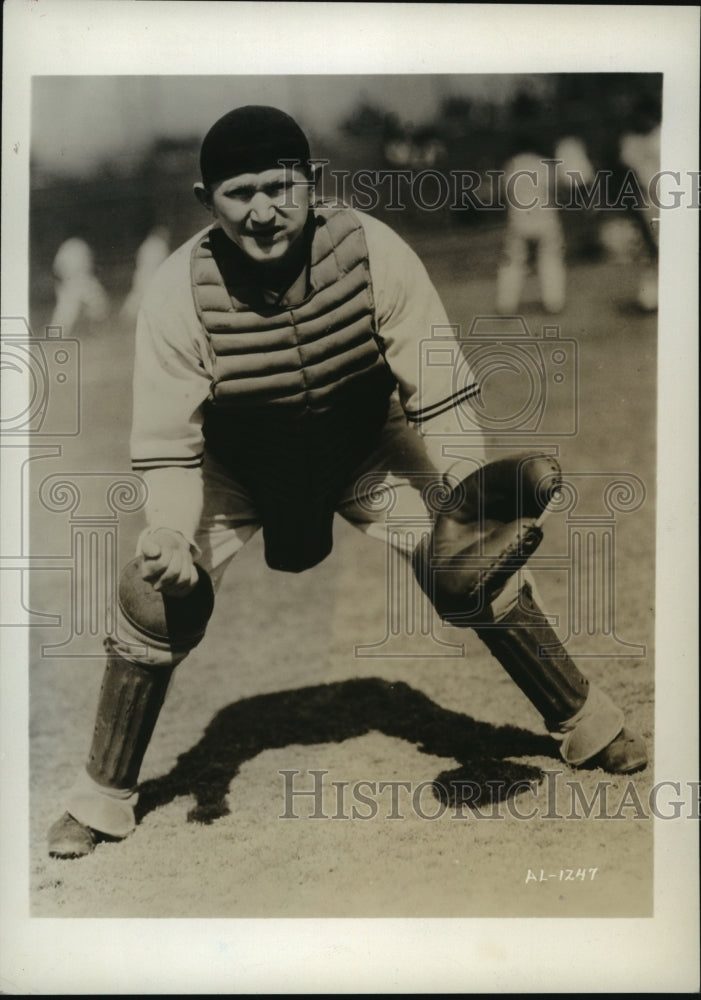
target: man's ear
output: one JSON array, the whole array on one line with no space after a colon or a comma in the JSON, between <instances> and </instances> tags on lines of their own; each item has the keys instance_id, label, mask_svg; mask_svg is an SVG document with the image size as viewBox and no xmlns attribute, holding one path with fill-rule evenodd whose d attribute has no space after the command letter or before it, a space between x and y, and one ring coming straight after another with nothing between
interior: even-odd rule
<instances>
[{"instance_id":1,"label":"man's ear","mask_svg":"<svg viewBox=\"0 0 701 1000\"><path fill-rule=\"evenodd\" d=\"M212 211L212 203L211 194L202 182L196 182L193 186L193 191L197 199L204 208L208 211Z\"/></svg>"}]
</instances>

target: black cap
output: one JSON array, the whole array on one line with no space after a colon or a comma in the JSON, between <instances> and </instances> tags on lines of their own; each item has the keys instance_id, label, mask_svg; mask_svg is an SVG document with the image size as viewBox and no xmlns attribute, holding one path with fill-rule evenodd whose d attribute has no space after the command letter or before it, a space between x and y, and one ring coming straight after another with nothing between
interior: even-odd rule
<instances>
[{"instance_id":1,"label":"black cap","mask_svg":"<svg viewBox=\"0 0 701 1000\"><path fill-rule=\"evenodd\" d=\"M251 105L238 108L227 113L212 126L203 140L200 153L200 167L203 183L208 187L221 180L246 173L258 173L296 161L298 168L307 175L311 177L310 152L307 138L293 118L278 109L272 107Z\"/></svg>"}]
</instances>

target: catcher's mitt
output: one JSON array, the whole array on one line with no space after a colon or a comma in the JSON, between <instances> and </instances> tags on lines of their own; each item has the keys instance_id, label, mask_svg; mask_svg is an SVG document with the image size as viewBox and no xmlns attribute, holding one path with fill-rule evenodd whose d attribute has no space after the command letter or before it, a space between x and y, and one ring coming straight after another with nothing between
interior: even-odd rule
<instances>
[{"instance_id":1,"label":"catcher's mitt","mask_svg":"<svg viewBox=\"0 0 701 1000\"><path fill-rule=\"evenodd\" d=\"M511 576L523 566L542 541L543 533L539 521L561 483L560 467L551 456L533 455L501 459L483 467L458 484L447 499L443 500L431 536L424 539L414 554L414 570L422 588L430 598L437 611L445 620L458 625L482 624L489 619L489 606L501 592Z\"/></svg>"}]
</instances>

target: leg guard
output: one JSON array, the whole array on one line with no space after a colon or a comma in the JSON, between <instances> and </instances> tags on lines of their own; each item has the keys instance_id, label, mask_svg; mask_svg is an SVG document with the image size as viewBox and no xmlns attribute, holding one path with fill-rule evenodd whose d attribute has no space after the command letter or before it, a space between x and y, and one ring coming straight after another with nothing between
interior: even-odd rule
<instances>
[{"instance_id":1,"label":"leg guard","mask_svg":"<svg viewBox=\"0 0 701 1000\"><path fill-rule=\"evenodd\" d=\"M141 559L129 562L120 576L119 595L119 642L110 638L106 643L108 656L99 697L94 731L86 768L69 793L65 805L67 811L49 832L49 853L58 857L78 857L90 852L95 842L93 830L119 839L127 836L135 827L134 807L137 800L136 786L142 762L155 727L174 668L202 639L213 608L214 596L212 581L207 573L198 567L198 584L186 598L173 598L156 591L141 576ZM138 649L139 662L134 662L135 650Z\"/></svg>"},{"instance_id":2,"label":"leg guard","mask_svg":"<svg viewBox=\"0 0 701 1000\"><path fill-rule=\"evenodd\" d=\"M174 668L161 666L155 669L130 662L117 655L110 655L107 661L99 698L96 720L86 771L97 783L115 789L132 789L136 784L141 765L158 718Z\"/></svg>"},{"instance_id":3,"label":"leg guard","mask_svg":"<svg viewBox=\"0 0 701 1000\"><path fill-rule=\"evenodd\" d=\"M555 729L582 709L589 694L589 682L580 672L559 642L553 630L533 599L531 588L526 583L520 591L519 600L503 618L492 626L475 628L476 633L544 718L548 729Z\"/></svg>"},{"instance_id":4,"label":"leg guard","mask_svg":"<svg viewBox=\"0 0 701 1000\"><path fill-rule=\"evenodd\" d=\"M110 651L99 697L94 731L85 772L78 779L65 802L68 813L86 827L117 838L126 837L135 827L134 808L137 798L135 790L141 765L165 697L174 666L170 665L153 668L130 662Z\"/></svg>"},{"instance_id":5,"label":"leg guard","mask_svg":"<svg viewBox=\"0 0 701 1000\"><path fill-rule=\"evenodd\" d=\"M593 757L617 737L623 727L623 714L603 692L591 685L570 658L533 598L531 587L526 583L520 591L519 600L503 618L491 626L475 628L476 632L495 657L542 716L548 729L554 737L561 740L560 752L565 762L576 766Z\"/></svg>"}]
</instances>

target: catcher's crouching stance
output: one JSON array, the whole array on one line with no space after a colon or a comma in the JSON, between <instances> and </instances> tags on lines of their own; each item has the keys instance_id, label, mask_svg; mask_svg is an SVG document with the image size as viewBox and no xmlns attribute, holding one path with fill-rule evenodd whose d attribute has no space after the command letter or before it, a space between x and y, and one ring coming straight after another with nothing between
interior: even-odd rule
<instances>
[{"instance_id":1,"label":"catcher's crouching stance","mask_svg":"<svg viewBox=\"0 0 701 1000\"><path fill-rule=\"evenodd\" d=\"M558 465L551 457L537 455L504 459L487 464L451 490L446 488L431 534L413 553L413 566L418 582L444 620L458 627L471 627L541 714L551 735L559 741L560 755L571 766L597 766L613 773L628 773L644 768L648 759L643 741L625 728L623 713L603 691L592 685L571 660L536 603L527 572L519 588L520 570L543 539L540 521L561 480ZM78 857L91 852L98 838L125 838L135 827L134 809L139 771L175 666L201 641L213 608L214 594L209 575L199 567L196 586L185 598L161 595L142 579L139 557L127 565L120 580L119 609L134 638L141 638L148 654L130 662L108 645L108 656L86 771L67 800L67 811L49 831L49 853L56 857Z\"/></svg>"}]
</instances>

